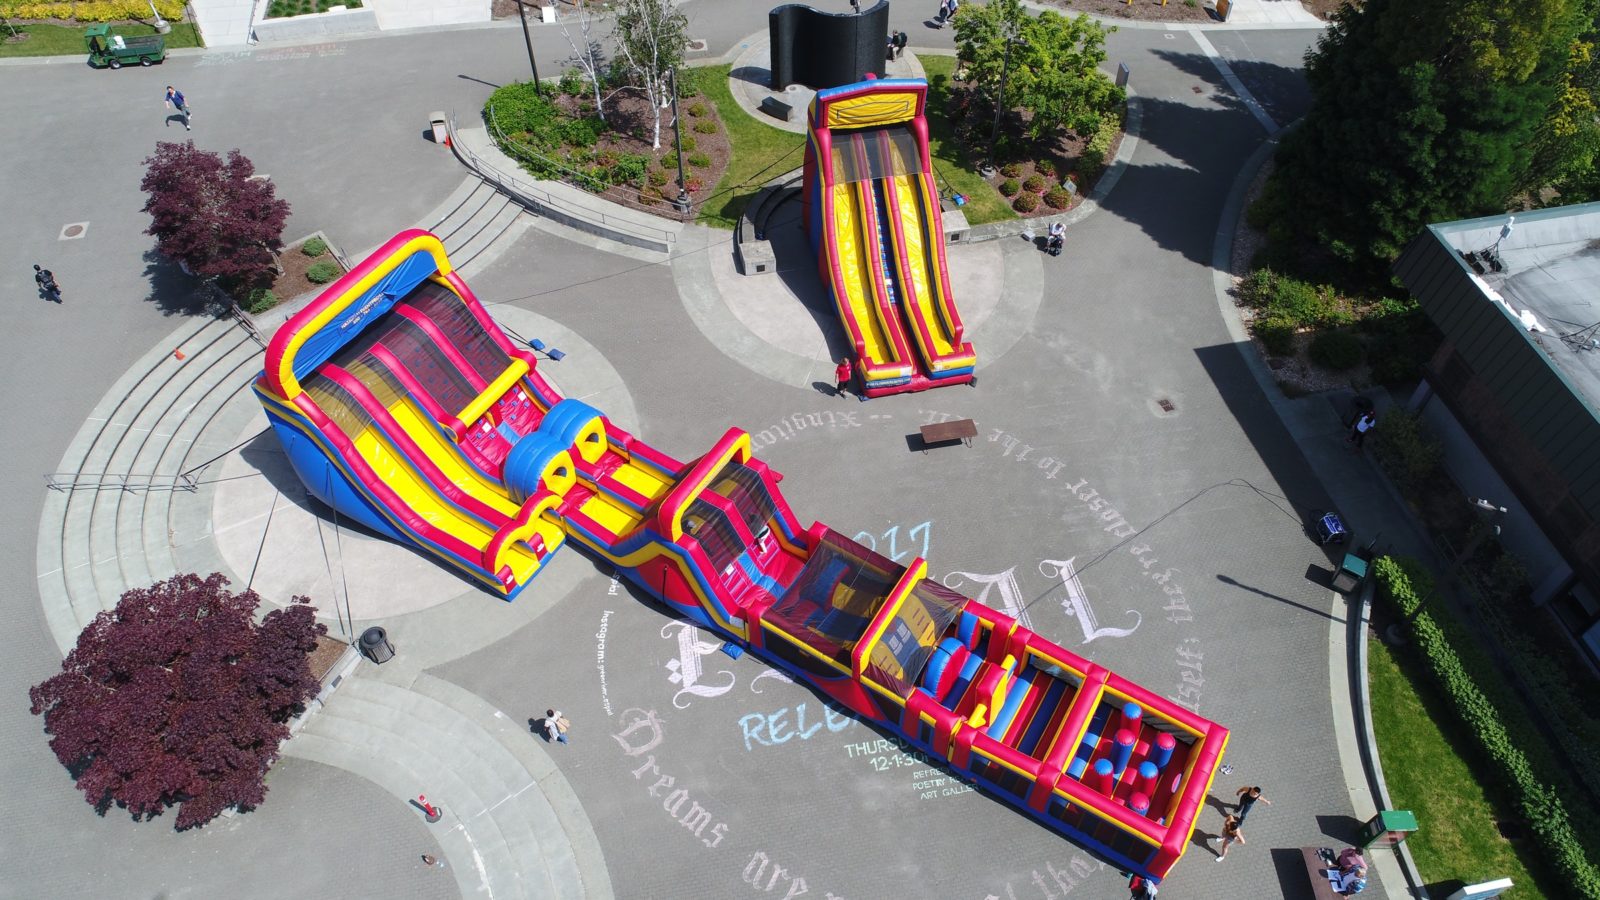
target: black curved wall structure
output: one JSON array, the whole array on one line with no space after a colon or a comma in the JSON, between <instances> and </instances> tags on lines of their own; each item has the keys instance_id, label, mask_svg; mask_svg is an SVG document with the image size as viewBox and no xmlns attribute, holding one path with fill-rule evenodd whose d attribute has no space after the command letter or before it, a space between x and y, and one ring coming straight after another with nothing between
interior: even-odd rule
<instances>
[{"instance_id":1,"label":"black curved wall structure","mask_svg":"<svg viewBox=\"0 0 1600 900\"><path fill-rule=\"evenodd\" d=\"M868 72L882 78L885 71L889 0L881 0L877 4L858 13L829 13L799 4L786 4L769 12L769 35L771 54L771 90L781 90L795 82L817 90L860 82Z\"/></svg>"}]
</instances>

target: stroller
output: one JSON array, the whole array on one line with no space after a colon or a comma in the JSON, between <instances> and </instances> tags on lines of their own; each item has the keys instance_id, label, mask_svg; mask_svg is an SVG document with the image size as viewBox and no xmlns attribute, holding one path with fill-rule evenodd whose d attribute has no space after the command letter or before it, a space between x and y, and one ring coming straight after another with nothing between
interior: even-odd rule
<instances>
[{"instance_id":1,"label":"stroller","mask_svg":"<svg viewBox=\"0 0 1600 900\"><path fill-rule=\"evenodd\" d=\"M1052 225L1046 239L1045 250L1052 256L1059 256L1064 246L1064 228L1058 224Z\"/></svg>"}]
</instances>

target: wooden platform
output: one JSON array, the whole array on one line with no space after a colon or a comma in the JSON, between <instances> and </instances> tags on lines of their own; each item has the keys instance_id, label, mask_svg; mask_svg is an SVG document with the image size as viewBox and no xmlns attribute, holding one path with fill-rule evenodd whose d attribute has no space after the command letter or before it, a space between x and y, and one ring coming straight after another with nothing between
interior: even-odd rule
<instances>
[{"instance_id":1,"label":"wooden platform","mask_svg":"<svg viewBox=\"0 0 1600 900\"><path fill-rule=\"evenodd\" d=\"M958 440L970 446L972 438L977 435L976 423L970 419L960 419L921 426L920 433L925 446L954 442Z\"/></svg>"}]
</instances>

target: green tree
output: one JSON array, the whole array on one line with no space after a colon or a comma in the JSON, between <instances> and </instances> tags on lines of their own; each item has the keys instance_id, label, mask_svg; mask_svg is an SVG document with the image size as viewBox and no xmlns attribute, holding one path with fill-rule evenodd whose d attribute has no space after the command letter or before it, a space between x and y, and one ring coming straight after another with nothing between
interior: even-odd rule
<instances>
[{"instance_id":1,"label":"green tree","mask_svg":"<svg viewBox=\"0 0 1600 900\"><path fill-rule=\"evenodd\" d=\"M643 89L654 113L652 146L659 150L661 134L661 112L672 100L669 73L682 64L688 46L687 19L669 0L622 0L616 10L616 17L612 39L627 69Z\"/></svg>"},{"instance_id":2,"label":"green tree","mask_svg":"<svg viewBox=\"0 0 1600 900\"><path fill-rule=\"evenodd\" d=\"M1582 24L1579 6L1591 0L1530 0L1510 14L1503 4L1480 0L1371 0L1343 7L1307 61L1307 76L1314 99L1302 126L1283 140L1267 202L1280 234L1318 245L1367 274L1379 275L1426 223L1500 212L1528 180L1536 134L1557 96L1557 85Z\"/></svg>"},{"instance_id":3,"label":"green tree","mask_svg":"<svg viewBox=\"0 0 1600 900\"><path fill-rule=\"evenodd\" d=\"M1003 75L1006 107L1024 109L1024 131L1030 139L1039 140L1066 129L1081 135L1094 133L1105 117L1114 113L1123 104L1126 94L1097 68L1106 60L1104 45L1107 29L1086 15L1068 18L1048 10L1035 17L1029 15L1020 0L993 0L986 4L964 4L955 25L959 61L969 81L990 98L998 98Z\"/></svg>"},{"instance_id":4,"label":"green tree","mask_svg":"<svg viewBox=\"0 0 1600 900\"><path fill-rule=\"evenodd\" d=\"M1565 66L1557 77L1555 96L1534 139L1531 165L1523 180L1523 189L1532 195L1547 187L1555 187L1564 203L1582 202L1600 198L1600 180L1595 171L1595 163L1600 154L1600 100L1600 61L1595 54L1595 45L1600 39L1600 29L1595 20L1600 13L1600 3L1589 0L1585 20L1589 23L1584 34L1569 44Z\"/></svg>"}]
</instances>

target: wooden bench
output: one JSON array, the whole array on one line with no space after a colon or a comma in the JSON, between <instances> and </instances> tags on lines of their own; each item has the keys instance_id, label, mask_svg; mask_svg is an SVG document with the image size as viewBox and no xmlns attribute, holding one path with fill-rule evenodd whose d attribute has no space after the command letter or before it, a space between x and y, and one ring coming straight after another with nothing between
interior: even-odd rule
<instances>
[{"instance_id":1,"label":"wooden bench","mask_svg":"<svg viewBox=\"0 0 1600 900\"><path fill-rule=\"evenodd\" d=\"M925 447L940 444L953 442L958 440L970 447L972 438L977 435L976 423L970 419L959 419L927 425L920 426L920 432Z\"/></svg>"},{"instance_id":2,"label":"wooden bench","mask_svg":"<svg viewBox=\"0 0 1600 900\"><path fill-rule=\"evenodd\" d=\"M792 120L793 114L793 106L774 97L770 96L762 99L758 106L760 110L774 117L787 122Z\"/></svg>"},{"instance_id":3,"label":"wooden bench","mask_svg":"<svg viewBox=\"0 0 1600 900\"><path fill-rule=\"evenodd\" d=\"M1331 867L1318 856L1317 848L1305 847L1300 849L1311 885L1313 896L1318 900L1343 900L1342 896L1333 889L1328 878L1324 873Z\"/></svg>"}]
</instances>

